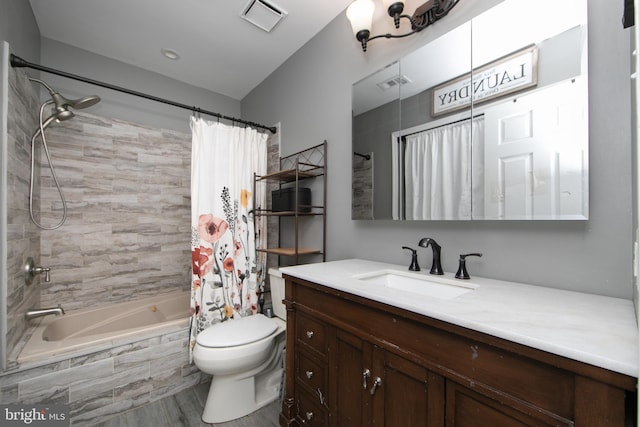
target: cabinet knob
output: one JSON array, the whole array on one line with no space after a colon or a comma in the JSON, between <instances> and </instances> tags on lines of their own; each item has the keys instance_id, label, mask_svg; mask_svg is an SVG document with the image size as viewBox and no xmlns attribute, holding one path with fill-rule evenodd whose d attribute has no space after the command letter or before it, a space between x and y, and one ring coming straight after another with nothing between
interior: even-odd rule
<instances>
[{"instance_id":1,"label":"cabinet knob","mask_svg":"<svg viewBox=\"0 0 640 427\"><path fill-rule=\"evenodd\" d=\"M305 373L307 378L310 379L313 377L314 373L313 371L306 371Z\"/></svg>"},{"instance_id":2,"label":"cabinet knob","mask_svg":"<svg viewBox=\"0 0 640 427\"><path fill-rule=\"evenodd\" d=\"M309 411L310 412L306 412L305 415L306 419L310 421L312 420L314 416L313 412Z\"/></svg>"},{"instance_id":3,"label":"cabinet knob","mask_svg":"<svg viewBox=\"0 0 640 427\"><path fill-rule=\"evenodd\" d=\"M307 338L311 339L314 335L314 332L312 331L307 331L306 334Z\"/></svg>"}]
</instances>

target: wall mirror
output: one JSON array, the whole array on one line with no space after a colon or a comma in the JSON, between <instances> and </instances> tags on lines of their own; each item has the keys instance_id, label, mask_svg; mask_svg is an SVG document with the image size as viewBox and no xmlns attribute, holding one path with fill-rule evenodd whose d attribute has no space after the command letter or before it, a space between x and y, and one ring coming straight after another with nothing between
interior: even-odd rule
<instances>
[{"instance_id":1,"label":"wall mirror","mask_svg":"<svg viewBox=\"0 0 640 427\"><path fill-rule=\"evenodd\" d=\"M525 2L506 0L468 22L353 85L353 140L352 219L438 220L588 220L588 109L587 70L587 0Z\"/></svg>"}]
</instances>

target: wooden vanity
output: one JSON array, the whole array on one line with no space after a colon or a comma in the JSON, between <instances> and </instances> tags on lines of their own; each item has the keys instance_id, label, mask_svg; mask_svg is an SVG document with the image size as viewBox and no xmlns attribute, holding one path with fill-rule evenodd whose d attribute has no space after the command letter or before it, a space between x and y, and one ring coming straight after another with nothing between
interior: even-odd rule
<instances>
[{"instance_id":1,"label":"wooden vanity","mask_svg":"<svg viewBox=\"0 0 640 427\"><path fill-rule=\"evenodd\" d=\"M280 418L281 426L299 425L320 426L562 426L593 427L635 425L636 377L549 352L341 290L299 277L284 269L287 314L286 390Z\"/></svg>"}]
</instances>

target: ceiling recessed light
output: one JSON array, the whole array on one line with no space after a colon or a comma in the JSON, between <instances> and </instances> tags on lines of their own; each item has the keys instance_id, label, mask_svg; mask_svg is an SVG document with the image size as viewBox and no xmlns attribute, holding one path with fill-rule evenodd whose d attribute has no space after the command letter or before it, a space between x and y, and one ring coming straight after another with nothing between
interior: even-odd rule
<instances>
[{"instance_id":1,"label":"ceiling recessed light","mask_svg":"<svg viewBox=\"0 0 640 427\"><path fill-rule=\"evenodd\" d=\"M176 60L180 59L180 56L178 52L172 49L168 48L161 48L161 53L167 58L172 60Z\"/></svg>"}]
</instances>

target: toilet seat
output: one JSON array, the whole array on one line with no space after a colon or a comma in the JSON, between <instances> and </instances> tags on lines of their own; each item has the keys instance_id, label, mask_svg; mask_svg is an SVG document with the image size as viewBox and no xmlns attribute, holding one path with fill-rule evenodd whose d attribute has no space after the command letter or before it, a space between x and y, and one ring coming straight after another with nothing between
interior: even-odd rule
<instances>
[{"instance_id":1,"label":"toilet seat","mask_svg":"<svg viewBox=\"0 0 640 427\"><path fill-rule=\"evenodd\" d=\"M196 336L196 342L199 346L210 348L220 348L240 346L260 340L274 333L278 327L277 323L261 314L254 314L256 315L247 316L213 325L207 328Z\"/></svg>"}]
</instances>

